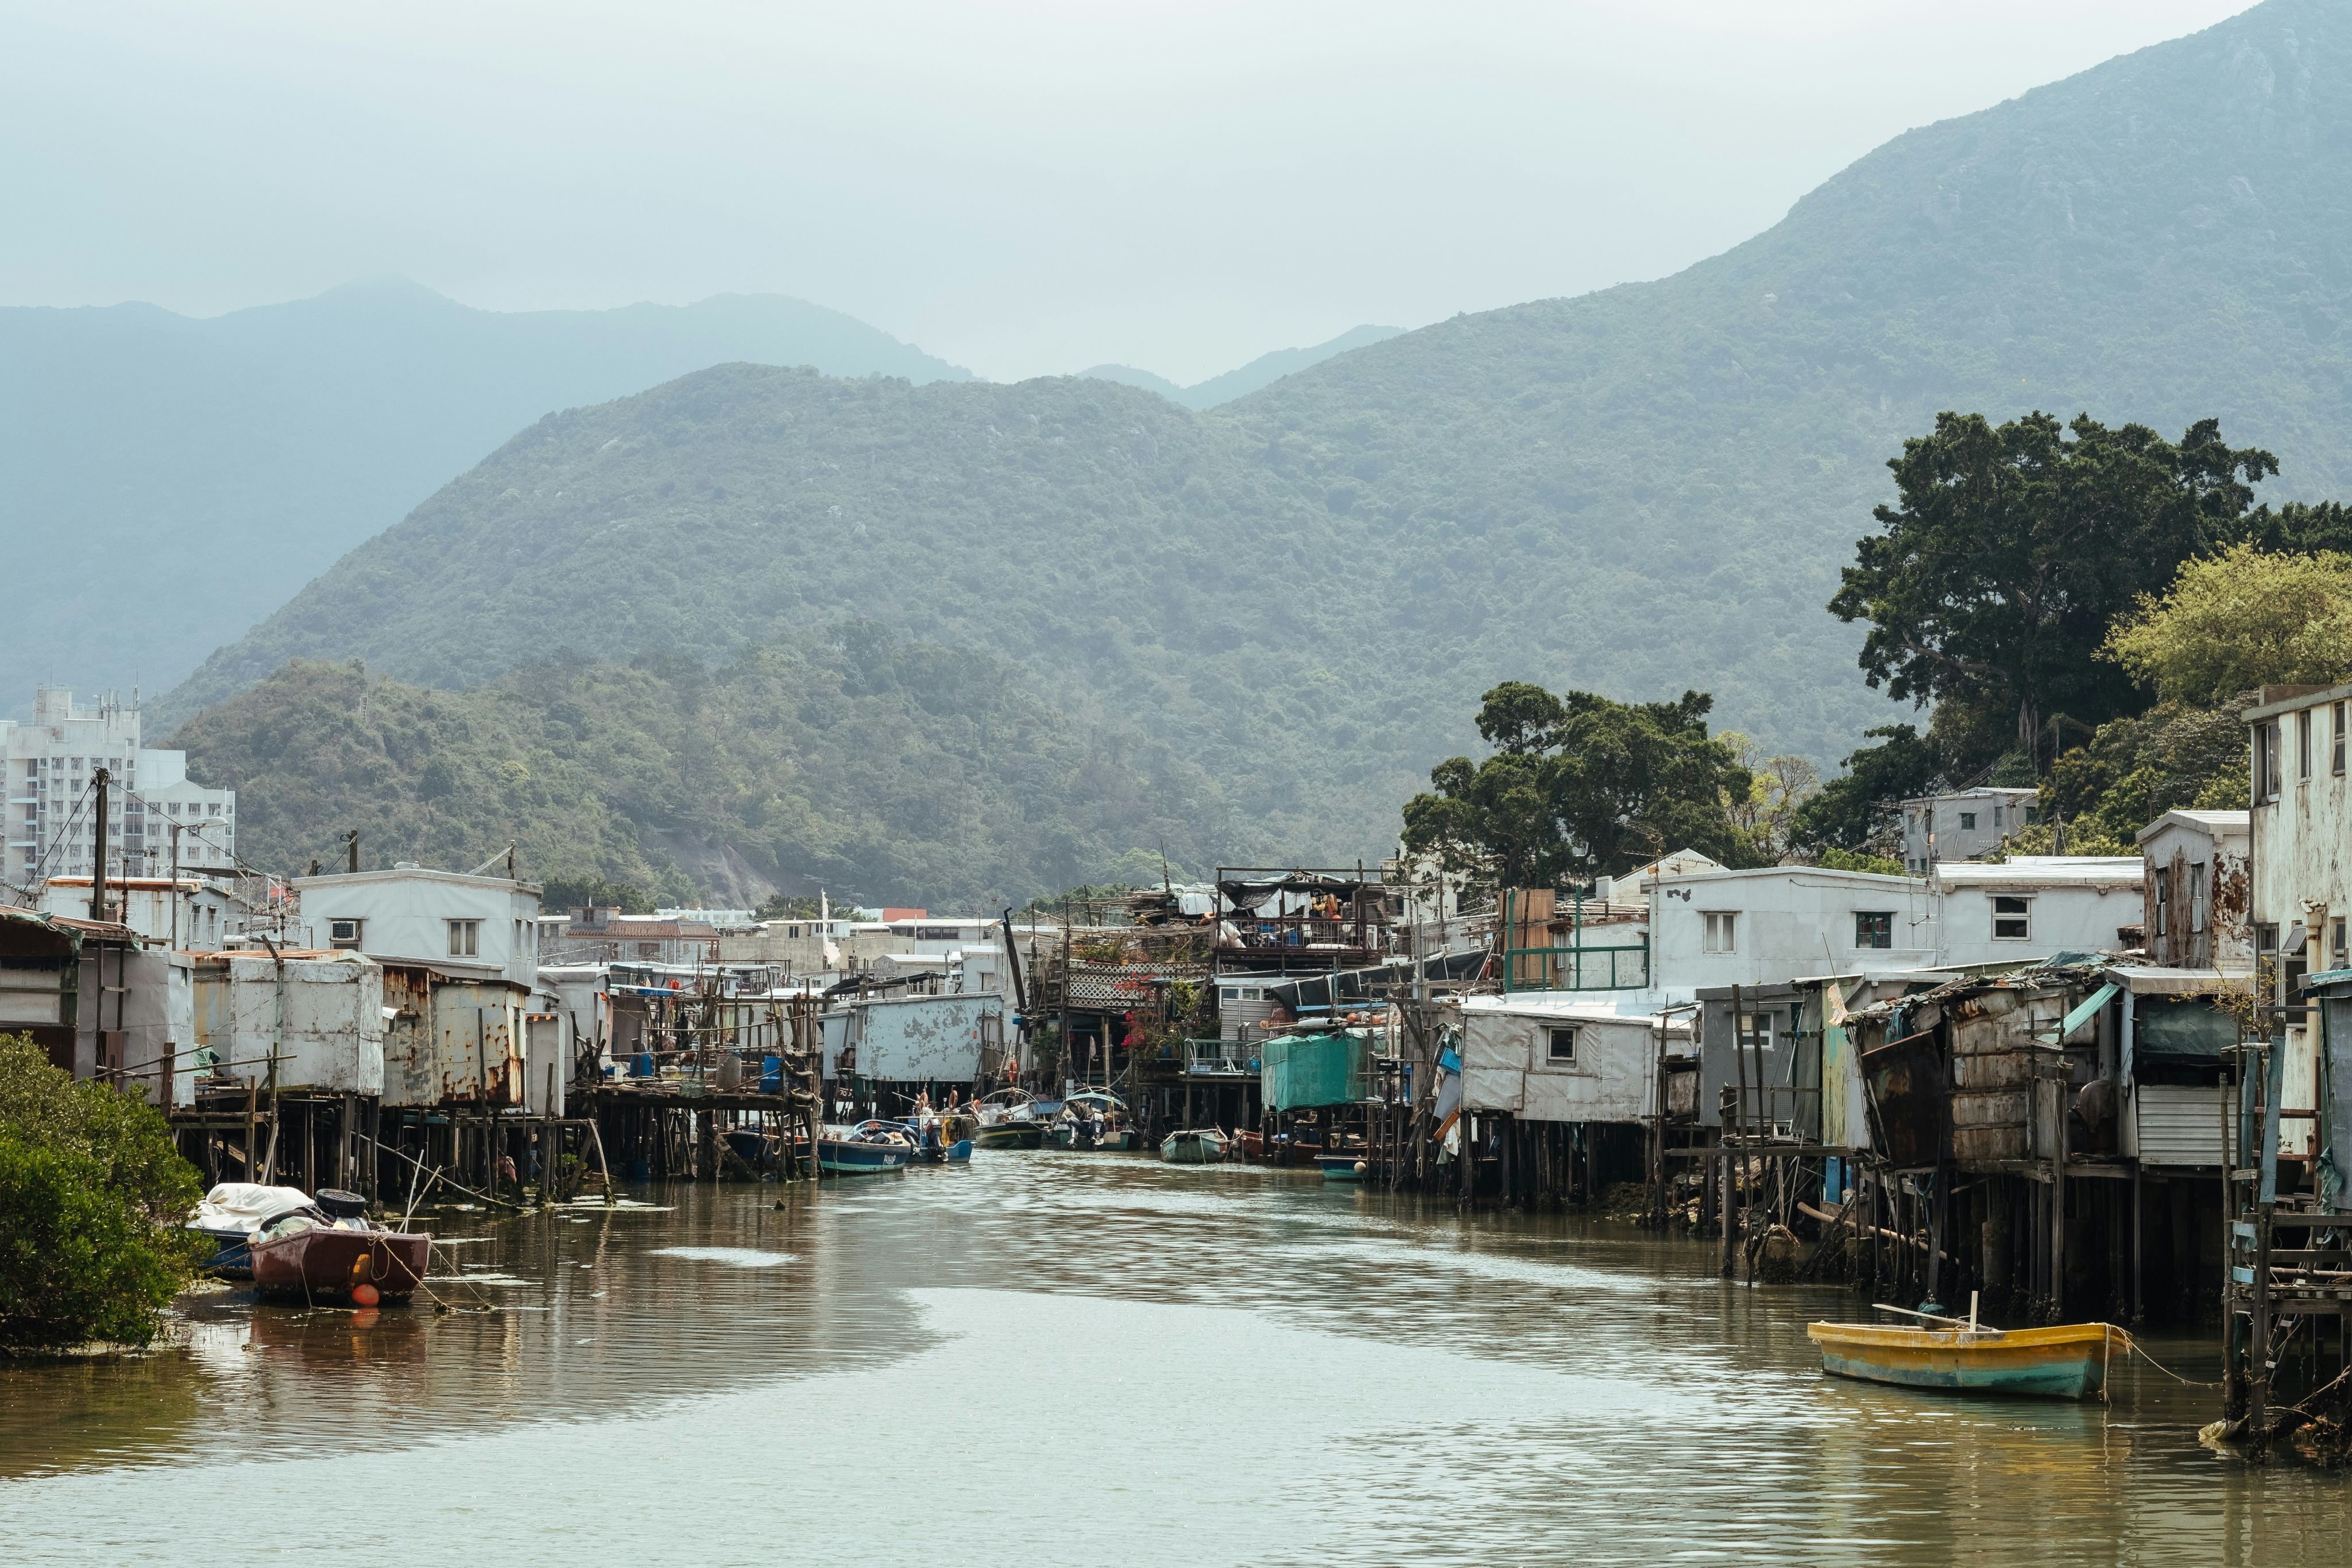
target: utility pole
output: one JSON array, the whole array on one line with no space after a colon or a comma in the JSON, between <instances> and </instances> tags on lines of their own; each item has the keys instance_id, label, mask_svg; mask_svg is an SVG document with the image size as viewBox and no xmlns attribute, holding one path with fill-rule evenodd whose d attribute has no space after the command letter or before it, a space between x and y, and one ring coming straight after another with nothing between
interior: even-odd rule
<instances>
[{"instance_id":1,"label":"utility pole","mask_svg":"<svg viewBox=\"0 0 2352 1568\"><path fill-rule=\"evenodd\" d=\"M104 921L110 773L105 767L94 769L96 820L94 829L93 872L89 919L94 922Z\"/></svg>"},{"instance_id":2,"label":"utility pole","mask_svg":"<svg viewBox=\"0 0 2352 1568\"><path fill-rule=\"evenodd\" d=\"M348 856L347 861L347 871L352 873L357 873L360 870L360 836L358 829L350 830L347 835Z\"/></svg>"}]
</instances>

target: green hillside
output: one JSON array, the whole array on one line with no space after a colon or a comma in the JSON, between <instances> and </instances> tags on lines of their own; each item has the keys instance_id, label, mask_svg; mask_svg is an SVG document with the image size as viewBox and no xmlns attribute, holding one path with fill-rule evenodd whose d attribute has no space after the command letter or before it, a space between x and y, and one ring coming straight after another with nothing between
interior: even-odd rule
<instances>
[{"instance_id":1,"label":"green hillside","mask_svg":"<svg viewBox=\"0 0 2352 1568\"><path fill-rule=\"evenodd\" d=\"M1205 839L1231 831L1214 783L1167 748L1111 726L1074 726L1019 689L1015 672L989 658L894 640L871 624L849 623L819 639L763 646L716 671L679 658L608 664L564 653L460 694L425 689L343 664L297 663L181 728L196 776L240 789L239 852L257 866L300 872L314 859L340 865L339 835L358 829L367 866L404 859L464 870L517 843L521 869L535 879L619 883L679 900L753 903L778 888L881 903L886 896L984 911L1081 880L1085 873L1138 848L1198 864Z\"/></svg>"},{"instance_id":2,"label":"green hillside","mask_svg":"<svg viewBox=\"0 0 2352 1568\"><path fill-rule=\"evenodd\" d=\"M194 320L145 304L77 309L0 308L0 538L8 540L11 627L26 643L70 655L42 669L86 685L167 687L284 602L349 549L388 527L440 485L550 410L611 399L713 363L746 360L813 366L835 374L968 379L970 375L842 314L781 297L719 297L681 308L642 304L613 310L502 313L473 309L395 279L340 288L313 298ZM30 700L29 678L0 695L0 716Z\"/></svg>"},{"instance_id":3,"label":"green hillside","mask_svg":"<svg viewBox=\"0 0 2352 1568\"><path fill-rule=\"evenodd\" d=\"M1644 699L1710 688L1720 726L1828 761L1898 712L1862 685L1852 661L1860 636L1822 608L1889 481L1883 463L1948 406L2003 415L2035 405L2178 430L2212 413L2232 444L2269 446L2285 465L2272 498L2338 489L2347 460L2326 438L2352 414L2339 333L2352 281L2352 11L2310 0L2277 0L2225 25L1888 143L1807 197L1772 231L1668 280L1457 319L1331 359L1207 415L1102 381L909 386L731 365L540 423L337 566L173 696L181 710L238 690L292 657L347 657L436 685L481 682L566 640L619 658L653 648L710 660L849 614L1011 660L1072 723L1131 722L1218 779L1239 821L1299 856L1377 853L1429 764L1465 747L1478 693L1505 677Z\"/></svg>"}]
</instances>

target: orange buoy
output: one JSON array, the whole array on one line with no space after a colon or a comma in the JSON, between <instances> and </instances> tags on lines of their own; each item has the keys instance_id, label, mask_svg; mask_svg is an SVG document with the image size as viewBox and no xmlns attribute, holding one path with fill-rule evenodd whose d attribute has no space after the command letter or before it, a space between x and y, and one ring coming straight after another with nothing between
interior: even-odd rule
<instances>
[{"instance_id":1,"label":"orange buoy","mask_svg":"<svg viewBox=\"0 0 2352 1568\"><path fill-rule=\"evenodd\" d=\"M351 1292L352 1302L357 1307L369 1308L376 1306L382 1298L376 1287L370 1283L362 1282L353 1286Z\"/></svg>"}]
</instances>

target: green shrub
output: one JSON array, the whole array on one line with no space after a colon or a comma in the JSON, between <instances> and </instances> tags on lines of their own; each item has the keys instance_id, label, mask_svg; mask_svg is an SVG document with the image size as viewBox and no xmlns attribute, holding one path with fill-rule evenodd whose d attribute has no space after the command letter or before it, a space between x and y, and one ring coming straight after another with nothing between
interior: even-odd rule
<instances>
[{"instance_id":1,"label":"green shrub","mask_svg":"<svg viewBox=\"0 0 2352 1568\"><path fill-rule=\"evenodd\" d=\"M165 1118L132 1093L71 1079L25 1036L0 1036L0 1350L60 1348L96 1340L144 1344L159 1332L161 1310L187 1284L209 1242L180 1228L202 1192L197 1172L176 1154Z\"/></svg>"}]
</instances>

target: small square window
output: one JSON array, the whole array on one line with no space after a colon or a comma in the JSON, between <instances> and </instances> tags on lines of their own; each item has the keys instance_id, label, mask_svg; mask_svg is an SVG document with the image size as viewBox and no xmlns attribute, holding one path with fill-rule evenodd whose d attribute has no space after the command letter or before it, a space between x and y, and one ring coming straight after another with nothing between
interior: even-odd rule
<instances>
[{"instance_id":1,"label":"small square window","mask_svg":"<svg viewBox=\"0 0 2352 1568\"><path fill-rule=\"evenodd\" d=\"M1738 1015L1738 1043L1741 1047L1759 1051L1772 1050L1774 1035L1774 1016L1768 1012L1743 1012Z\"/></svg>"},{"instance_id":2,"label":"small square window","mask_svg":"<svg viewBox=\"0 0 2352 1568\"><path fill-rule=\"evenodd\" d=\"M1972 811L1964 811L1959 813L1959 826L1964 831L1974 831L1977 825L1977 813Z\"/></svg>"},{"instance_id":3,"label":"small square window","mask_svg":"<svg viewBox=\"0 0 2352 1568\"><path fill-rule=\"evenodd\" d=\"M1567 1027L1554 1027L1547 1030L1547 1060L1553 1063L1574 1062L1577 1030Z\"/></svg>"},{"instance_id":4,"label":"small square window","mask_svg":"<svg viewBox=\"0 0 2352 1568\"><path fill-rule=\"evenodd\" d=\"M2030 909L2031 899L2021 896L1996 895L1993 899L1992 936L2000 940L2029 940L2031 936Z\"/></svg>"},{"instance_id":5,"label":"small square window","mask_svg":"<svg viewBox=\"0 0 2352 1568\"><path fill-rule=\"evenodd\" d=\"M1855 912L1855 947L1864 949L1892 949L1892 912Z\"/></svg>"},{"instance_id":6,"label":"small square window","mask_svg":"<svg viewBox=\"0 0 2352 1568\"><path fill-rule=\"evenodd\" d=\"M2022 811L2022 822L2026 825L2030 826L2038 824L2038 806L2025 806Z\"/></svg>"},{"instance_id":7,"label":"small square window","mask_svg":"<svg viewBox=\"0 0 2352 1568\"><path fill-rule=\"evenodd\" d=\"M449 941L448 955L454 957L469 957L478 956L478 921L475 920L452 920L447 922Z\"/></svg>"}]
</instances>

